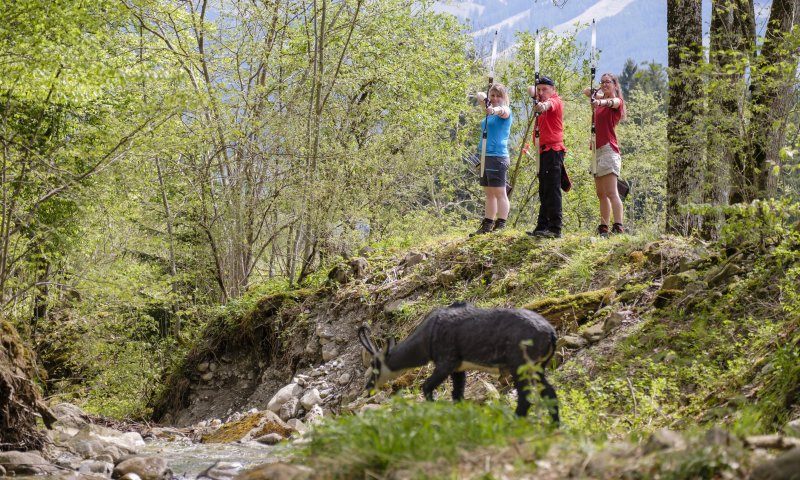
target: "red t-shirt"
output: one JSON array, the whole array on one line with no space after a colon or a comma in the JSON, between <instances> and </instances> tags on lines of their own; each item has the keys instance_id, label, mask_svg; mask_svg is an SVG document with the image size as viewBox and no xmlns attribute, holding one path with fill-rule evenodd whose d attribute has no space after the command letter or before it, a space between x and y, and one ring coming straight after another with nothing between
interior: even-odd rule
<instances>
[{"instance_id":1,"label":"red t-shirt","mask_svg":"<svg viewBox=\"0 0 800 480\"><path fill-rule=\"evenodd\" d=\"M600 106L596 107L595 112L596 144L598 148L609 144L616 153L620 153L615 132L615 127L619 122L622 115L623 99L619 97L620 105L618 109Z\"/></svg>"},{"instance_id":2,"label":"red t-shirt","mask_svg":"<svg viewBox=\"0 0 800 480\"><path fill-rule=\"evenodd\" d=\"M540 114L538 120L540 135L540 153L548 150L563 151L567 151L564 144L563 111L563 103L556 92L547 100L550 104L550 108L546 111ZM535 131L534 134L533 132L535 142Z\"/></svg>"}]
</instances>

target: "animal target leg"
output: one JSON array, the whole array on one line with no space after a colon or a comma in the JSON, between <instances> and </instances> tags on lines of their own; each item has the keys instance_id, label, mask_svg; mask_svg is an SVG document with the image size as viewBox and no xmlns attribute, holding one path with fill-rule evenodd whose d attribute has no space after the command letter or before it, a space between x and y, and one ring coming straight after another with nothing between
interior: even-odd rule
<instances>
[{"instance_id":1,"label":"animal target leg","mask_svg":"<svg viewBox=\"0 0 800 480\"><path fill-rule=\"evenodd\" d=\"M437 365L431 375L423 384L422 389L426 400L431 401L433 400L433 393L435 389L445 381L450 374L452 370L450 369L441 368Z\"/></svg>"},{"instance_id":2,"label":"animal target leg","mask_svg":"<svg viewBox=\"0 0 800 480\"><path fill-rule=\"evenodd\" d=\"M546 402L552 418L554 422L557 426L560 425L560 421L558 400L555 391L553 387L546 378L544 371L540 371L538 375L539 381L542 386L542 391L541 396Z\"/></svg>"},{"instance_id":3,"label":"animal target leg","mask_svg":"<svg viewBox=\"0 0 800 480\"><path fill-rule=\"evenodd\" d=\"M454 402L457 402L464 399L464 393L466 382L466 372L462 371L463 372L452 372L451 377L453 386L452 393L452 398Z\"/></svg>"},{"instance_id":4,"label":"animal target leg","mask_svg":"<svg viewBox=\"0 0 800 480\"><path fill-rule=\"evenodd\" d=\"M526 416L530 408L531 404L528 398L530 392L531 384L529 380L522 377L518 374L514 372L513 378L515 387L517 391L518 399L517 407L515 411L516 415L522 417Z\"/></svg>"}]
</instances>

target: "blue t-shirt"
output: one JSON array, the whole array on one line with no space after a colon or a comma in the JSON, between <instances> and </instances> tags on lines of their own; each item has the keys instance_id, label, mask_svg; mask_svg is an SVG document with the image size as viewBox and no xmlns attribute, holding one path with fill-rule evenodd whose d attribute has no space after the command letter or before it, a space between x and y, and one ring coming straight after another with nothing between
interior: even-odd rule
<instances>
[{"instance_id":1,"label":"blue t-shirt","mask_svg":"<svg viewBox=\"0 0 800 480\"><path fill-rule=\"evenodd\" d=\"M480 155L482 149L484 125L488 119L487 144L486 155L493 156L509 157L508 142L514 113L510 113L509 117L504 119L496 115L490 115L480 122L480 139L478 147L478 154Z\"/></svg>"}]
</instances>

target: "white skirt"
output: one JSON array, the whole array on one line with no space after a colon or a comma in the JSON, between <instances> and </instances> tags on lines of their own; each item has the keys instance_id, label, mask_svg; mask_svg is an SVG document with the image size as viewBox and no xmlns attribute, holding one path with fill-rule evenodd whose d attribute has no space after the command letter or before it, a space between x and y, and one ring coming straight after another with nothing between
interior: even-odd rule
<instances>
[{"instance_id":1,"label":"white skirt","mask_svg":"<svg viewBox=\"0 0 800 480\"><path fill-rule=\"evenodd\" d=\"M597 167L597 171L594 176L597 177L601 177L612 173L618 177L620 176L621 168L621 156L611 148L610 143L596 149Z\"/></svg>"}]
</instances>

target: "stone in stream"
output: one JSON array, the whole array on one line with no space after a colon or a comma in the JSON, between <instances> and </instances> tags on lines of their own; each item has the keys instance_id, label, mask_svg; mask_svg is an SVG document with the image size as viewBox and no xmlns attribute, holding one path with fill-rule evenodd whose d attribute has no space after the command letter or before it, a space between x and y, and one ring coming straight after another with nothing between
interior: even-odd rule
<instances>
[{"instance_id":1,"label":"stone in stream","mask_svg":"<svg viewBox=\"0 0 800 480\"><path fill-rule=\"evenodd\" d=\"M113 477L116 478L131 473L138 475L142 480L167 480L172 478L172 472L164 458L152 456L135 456L122 461L114 467Z\"/></svg>"},{"instance_id":2,"label":"stone in stream","mask_svg":"<svg viewBox=\"0 0 800 480\"><path fill-rule=\"evenodd\" d=\"M87 414L78 407L68 403L59 403L51 409L57 418L56 426L75 428L81 428L89 423Z\"/></svg>"},{"instance_id":3,"label":"stone in stream","mask_svg":"<svg viewBox=\"0 0 800 480\"><path fill-rule=\"evenodd\" d=\"M243 466L240 462L230 462L218 461L197 476L198 479L202 478L206 478L214 480L228 480L232 479L242 470Z\"/></svg>"},{"instance_id":4,"label":"stone in stream","mask_svg":"<svg viewBox=\"0 0 800 480\"><path fill-rule=\"evenodd\" d=\"M81 462L77 471L82 474L99 474L106 477L110 477L114 468L113 463L89 459Z\"/></svg>"},{"instance_id":5,"label":"stone in stream","mask_svg":"<svg viewBox=\"0 0 800 480\"><path fill-rule=\"evenodd\" d=\"M39 475L54 474L61 470L56 466L51 464L41 456L39 452L35 451L24 452L18 451L7 451L5 452L0 452L0 464L4 467L6 474L11 474L11 476L30 475Z\"/></svg>"},{"instance_id":6,"label":"stone in stream","mask_svg":"<svg viewBox=\"0 0 800 480\"><path fill-rule=\"evenodd\" d=\"M277 433L271 433L255 438L256 442L267 445L275 445L281 441L284 437Z\"/></svg>"}]
</instances>

